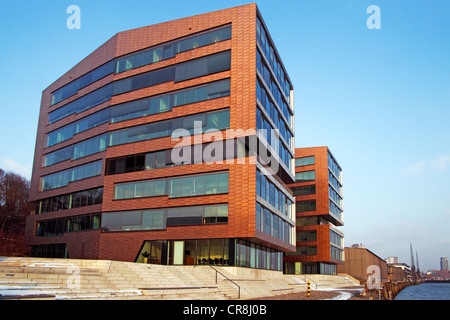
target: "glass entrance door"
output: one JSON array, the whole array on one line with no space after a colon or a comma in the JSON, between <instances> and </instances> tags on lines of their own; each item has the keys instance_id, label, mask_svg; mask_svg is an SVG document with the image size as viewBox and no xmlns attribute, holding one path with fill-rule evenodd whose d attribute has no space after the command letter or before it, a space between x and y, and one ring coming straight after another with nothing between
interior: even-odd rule
<instances>
[{"instance_id":1,"label":"glass entrance door","mask_svg":"<svg viewBox=\"0 0 450 320\"><path fill-rule=\"evenodd\" d=\"M173 251L173 264L176 265L183 265L184 263L184 241L174 241L173 244L174 244Z\"/></svg>"}]
</instances>

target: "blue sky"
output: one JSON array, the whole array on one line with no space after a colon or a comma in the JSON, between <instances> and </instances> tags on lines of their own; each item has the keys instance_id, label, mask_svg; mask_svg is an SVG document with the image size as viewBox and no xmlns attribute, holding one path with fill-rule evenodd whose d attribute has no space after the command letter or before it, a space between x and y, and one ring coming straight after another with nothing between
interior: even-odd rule
<instances>
[{"instance_id":1,"label":"blue sky","mask_svg":"<svg viewBox=\"0 0 450 320\"><path fill-rule=\"evenodd\" d=\"M0 13L1 49L0 105L3 111L0 129L0 168L17 172L29 178L31 173L38 116L42 91L64 73L116 33L129 29L253 2L257 3L295 87L296 147L329 146L343 169L345 221L344 231L346 244L361 243L381 257L398 256L400 261L410 264L409 243L418 251L421 269L438 269L440 256L450 256L450 18L450 2L446 0L419 1L351 0L267 0L253 1L219 0L126 1L48 0L31 1L3 0ZM67 9L73 3L81 8L81 30L70 30L66 27ZM381 30L369 30L365 23L370 16L366 11L370 5L377 5L381 11Z\"/></svg>"}]
</instances>

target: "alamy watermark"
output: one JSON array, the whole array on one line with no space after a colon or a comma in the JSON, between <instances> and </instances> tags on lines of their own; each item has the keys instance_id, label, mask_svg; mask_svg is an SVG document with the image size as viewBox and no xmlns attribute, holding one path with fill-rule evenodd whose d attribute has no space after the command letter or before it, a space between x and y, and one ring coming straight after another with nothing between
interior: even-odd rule
<instances>
[{"instance_id":1,"label":"alamy watermark","mask_svg":"<svg viewBox=\"0 0 450 320\"><path fill-rule=\"evenodd\" d=\"M171 152L171 159L173 164L178 165L201 164L199 163L212 164L245 164L245 154L249 155L248 160L248 164L256 164L257 160L262 165L268 169L269 174L275 174L278 172L280 159L277 154L280 142L279 135L279 130L270 130L270 137L267 136L268 132L264 129L257 130L253 129L228 129L223 132L217 129L213 129L203 130L203 125L201 121L195 121L193 130L181 129L174 130L171 136L171 140L177 143ZM236 140L238 147L234 148ZM271 144L267 143L270 138Z\"/></svg>"},{"instance_id":2,"label":"alamy watermark","mask_svg":"<svg viewBox=\"0 0 450 320\"><path fill-rule=\"evenodd\" d=\"M81 10L79 6L75 5L71 5L67 8L66 13L68 14L72 14L67 18L66 23L66 25L69 30L80 29L81 29Z\"/></svg>"},{"instance_id":3,"label":"alamy watermark","mask_svg":"<svg viewBox=\"0 0 450 320\"><path fill-rule=\"evenodd\" d=\"M367 8L366 13L371 14L367 19L366 24L367 28L371 30L376 29L381 29L381 11L379 6L375 5L371 5Z\"/></svg>"},{"instance_id":4,"label":"alamy watermark","mask_svg":"<svg viewBox=\"0 0 450 320\"><path fill-rule=\"evenodd\" d=\"M366 273L369 275L366 283L369 290L376 289L378 290L381 289L381 270L379 266L375 265L371 265L366 269Z\"/></svg>"}]
</instances>

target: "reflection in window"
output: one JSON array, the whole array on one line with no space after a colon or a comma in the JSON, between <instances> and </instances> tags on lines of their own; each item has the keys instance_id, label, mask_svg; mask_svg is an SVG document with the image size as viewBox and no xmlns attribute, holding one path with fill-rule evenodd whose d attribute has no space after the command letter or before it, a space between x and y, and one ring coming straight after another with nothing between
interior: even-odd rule
<instances>
[{"instance_id":1,"label":"reflection in window","mask_svg":"<svg viewBox=\"0 0 450 320\"><path fill-rule=\"evenodd\" d=\"M126 57L117 60L116 69L116 73L119 73L137 68L143 66L151 64L174 57L176 54L201 47L218 42L231 39L231 26L226 26L226 27L196 35L187 37L178 41L154 48L148 49Z\"/></svg>"},{"instance_id":2,"label":"reflection in window","mask_svg":"<svg viewBox=\"0 0 450 320\"><path fill-rule=\"evenodd\" d=\"M128 128L97 136L69 146L44 155L43 158L43 166L49 166L64 161L72 159L77 159L106 150L106 148L111 146L164 137L171 135L173 131L183 127L183 123L193 126L194 121L202 121L203 125L202 128L204 132L208 128L213 128L219 130L227 129L229 126L229 109L209 112L192 115L188 117L183 117L142 125ZM211 124L217 115L219 122L219 128Z\"/></svg>"},{"instance_id":3,"label":"reflection in window","mask_svg":"<svg viewBox=\"0 0 450 320\"><path fill-rule=\"evenodd\" d=\"M117 212L106 212L102 214L101 228L108 231L164 230L168 227L226 223L228 222L228 204L222 205L214 205L168 208L162 209L144 210Z\"/></svg>"},{"instance_id":4,"label":"reflection in window","mask_svg":"<svg viewBox=\"0 0 450 320\"><path fill-rule=\"evenodd\" d=\"M296 182L301 182L314 181L315 179L315 170L311 170L313 171L296 172L295 176Z\"/></svg>"},{"instance_id":5,"label":"reflection in window","mask_svg":"<svg viewBox=\"0 0 450 320\"><path fill-rule=\"evenodd\" d=\"M114 199L118 200L145 197L168 196L170 198L187 197L203 195L208 195L228 193L228 172L218 173L200 175L165 179L153 180L121 184L115 185Z\"/></svg>"},{"instance_id":6,"label":"reflection in window","mask_svg":"<svg viewBox=\"0 0 450 320\"><path fill-rule=\"evenodd\" d=\"M77 192L58 196L37 201L35 214L39 214L49 212L71 209L83 206L88 206L102 203L103 193L103 187L87 190Z\"/></svg>"},{"instance_id":7,"label":"reflection in window","mask_svg":"<svg viewBox=\"0 0 450 320\"><path fill-rule=\"evenodd\" d=\"M307 156L309 157L296 158L295 161L295 166L297 167L311 165L315 164L315 156Z\"/></svg>"},{"instance_id":8,"label":"reflection in window","mask_svg":"<svg viewBox=\"0 0 450 320\"><path fill-rule=\"evenodd\" d=\"M53 189L65 186L72 182L91 177L97 176L101 174L102 162L101 160L95 162L75 167L62 171L58 172L45 176L41 177L40 186L40 191L44 191Z\"/></svg>"},{"instance_id":9,"label":"reflection in window","mask_svg":"<svg viewBox=\"0 0 450 320\"><path fill-rule=\"evenodd\" d=\"M305 201L297 201L296 204L296 212L302 212L311 211L315 211L316 209L316 200L307 200Z\"/></svg>"}]
</instances>

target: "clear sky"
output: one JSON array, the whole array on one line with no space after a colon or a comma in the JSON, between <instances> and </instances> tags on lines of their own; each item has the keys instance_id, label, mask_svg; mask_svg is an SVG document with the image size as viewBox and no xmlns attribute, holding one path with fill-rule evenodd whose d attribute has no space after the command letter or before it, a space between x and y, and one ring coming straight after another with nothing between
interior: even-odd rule
<instances>
[{"instance_id":1,"label":"clear sky","mask_svg":"<svg viewBox=\"0 0 450 320\"><path fill-rule=\"evenodd\" d=\"M227 0L156 1L144 0L57 0L3 0L0 12L0 46L1 50L0 105L2 109L0 132L0 168L14 171L30 179L41 94L43 90L77 63L118 32L134 28L253 2L257 3L290 76L295 88L296 147L328 146L343 168L345 223L343 229L347 247L359 242L381 257L398 256L400 261L410 264L410 242L418 253L421 270L438 269L440 256L450 256L450 4L447 0L313 0L263 0L249 1ZM81 29L69 30L66 25L69 15L66 10L73 3L81 8ZM380 7L381 29L369 29L365 23L371 14L366 11L371 4Z\"/></svg>"}]
</instances>

